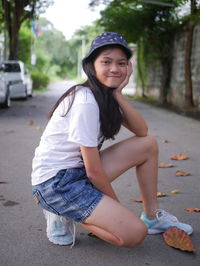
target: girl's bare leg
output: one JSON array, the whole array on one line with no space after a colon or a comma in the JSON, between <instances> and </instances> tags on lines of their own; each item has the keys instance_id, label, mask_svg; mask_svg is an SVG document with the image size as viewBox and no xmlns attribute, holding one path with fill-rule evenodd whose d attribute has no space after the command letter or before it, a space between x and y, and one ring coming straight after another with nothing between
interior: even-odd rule
<instances>
[{"instance_id":1,"label":"girl's bare leg","mask_svg":"<svg viewBox=\"0 0 200 266\"><path fill-rule=\"evenodd\" d=\"M86 219L85 223L80 224L85 228L107 242L119 246L129 247L133 247L142 242L145 237L147 233L147 229L143 222L132 212L123 206L118 202L107 196L104 196L103 198L94 210L89 218Z\"/></svg>"},{"instance_id":2,"label":"girl's bare leg","mask_svg":"<svg viewBox=\"0 0 200 266\"><path fill-rule=\"evenodd\" d=\"M149 136L145 137L132 137L111 146L102 152L101 156L103 167L107 175L111 182L124 172L132 167L136 166L137 176L143 199L144 209L148 216L153 218L156 210L158 208L157 201L157 178L158 156L158 150L156 141L154 137ZM119 203L110 198L105 196L95 209L89 218L81 225L84 227L106 241L113 244L122 246L131 247L135 246L143 240L147 232L147 228L134 213L130 211Z\"/></svg>"},{"instance_id":3,"label":"girl's bare leg","mask_svg":"<svg viewBox=\"0 0 200 266\"><path fill-rule=\"evenodd\" d=\"M137 177L141 192L143 200L144 211L146 212L149 217L154 216L155 212L158 208L157 197L157 182L158 160L158 147L157 142L155 138L151 136L145 137L132 137L123 141L113 145L104 150L101 157L103 166L107 174L108 178L112 181L127 170L135 166L136 168Z\"/></svg>"}]
</instances>

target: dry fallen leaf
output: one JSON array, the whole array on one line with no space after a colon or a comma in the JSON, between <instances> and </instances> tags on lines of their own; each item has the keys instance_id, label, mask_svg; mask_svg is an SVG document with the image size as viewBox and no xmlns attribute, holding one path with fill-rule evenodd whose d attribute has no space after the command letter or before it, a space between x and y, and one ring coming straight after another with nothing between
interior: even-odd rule
<instances>
[{"instance_id":1,"label":"dry fallen leaf","mask_svg":"<svg viewBox=\"0 0 200 266\"><path fill-rule=\"evenodd\" d=\"M141 199L130 199L131 201L139 203L142 203L144 201Z\"/></svg>"},{"instance_id":2,"label":"dry fallen leaf","mask_svg":"<svg viewBox=\"0 0 200 266\"><path fill-rule=\"evenodd\" d=\"M171 192L172 194L176 194L180 193L180 190L176 189L177 190L172 190Z\"/></svg>"},{"instance_id":3,"label":"dry fallen leaf","mask_svg":"<svg viewBox=\"0 0 200 266\"><path fill-rule=\"evenodd\" d=\"M176 170L176 176L189 176L190 174L190 173L178 170L177 172Z\"/></svg>"},{"instance_id":4,"label":"dry fallen leaf","mask_svg":"<svg viewBox=\"0 0 200 266\"><path fill-rule=\"evenodd\" d=\"M157 197L166 197L168 195L166 194L161 192L157 192Z\"/></svg>"},{"instance_id":5,"label":"dry fallen leaf","mask_svg":"<svg viewBox=\"0 0 200 266\"><path fill-rule=\"evenodd\" d=\"M166 194L161 192L157 192L157 197L165 197L168 195ZM143 201L143 199L132 199L130 200L138 203L142 203Z\"/></svg>"},{"instance_id":6,"label":"dry fallen leaf","mask_svg":"<svg viewBox=\"0 0 200 266\"><path fill-rule=\"evenodd\" d=\"M186 251L195 253L196 251L196 249L192 242L192 241L189 235L184 231L176 227L170 227L163 235L164 241L166 244L172 247L179 249L183 251Z\"/></svg>"},{"instance_id":7,"label":"dry fallen leaf","mask_svg":"<svg viewBox=\"0 0 200 266\"><path fill-rule=\"evenodd\" d=\"M164 143L168 143L170 141L166 140L162 140L161 142Z\"/></svg>"},{"instance_id":8,"label":"dry fallen leaf","mask_svg":"<svg viewBox=\"0 0 200 266\"><path fill-rule=\"evenodd\" d=\"M175 165L171 164L161 162L161 164L160 162L158 167L161 168L170 168L174 166Z\"/></svg>"},{"instance_id":9,"label":"dry fallen leaf","mask_svg":"<svg viewBox=\"0 0 200 266\"><path fill-rule=\"evenodd\" d=\"M43 129L39 126L36 126L35 128L36 130L40 130Z\"/></svg>"},{"instance_id":10,"label":"dry fallen leaf","mask_svg":"<svg viewBox=\"0 0 200 266\"><path fill-rule=\"evenodd\" d=\"M35 120L30 120L26 123L31 126L32 125L35 123Z\"/></svg>"},{"instance_id":11,"label":"dry fallen leaf","mask_svg":"<svg viewBox=\"0 0 200 266\"><path fill-rule=\"evenodd\" d=\"M181 154L174 155L170 157L170 159L175 160L185 160L189 158L187 155L180 153Z\"/></svg>"},{"instance_id":12,"label":"dry fallen leaf","mask_svg":"<svg viewBox=\"0 0 200 266\"><path fill-rule=\"evenodd\" d=\"M191 212L200 212L200 208L185 208L186 211Z\"/></svg>"}]
</instances>

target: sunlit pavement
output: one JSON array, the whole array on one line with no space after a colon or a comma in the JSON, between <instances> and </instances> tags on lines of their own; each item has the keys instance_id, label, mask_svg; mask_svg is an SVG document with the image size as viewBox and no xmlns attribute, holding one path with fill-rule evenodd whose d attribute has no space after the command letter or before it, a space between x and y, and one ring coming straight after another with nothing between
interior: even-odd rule
<instances>
[{"instance_id":1,"label":"sunlit pavement","mask_svg":"<svg viewBox=\"0 0 200 266\"><path fill-rule=\"evenodd\" d=\"M87 232L77 224L76 243L74 248L53 245L47 240L45 232L45 222L41 210L32 200L30 180L31 166L34 150L38 143L43 130L47 122L47 115L57 98L64 92L65 88L74 84L66 81L59 83L53 84L47 92L42 94L36 94L26 101L13 101L12 106L9 110L0 110L0 180L7 183L0 183L0 265L5 266L73 265L78 266L105 266L109 265L118 266L141 266L145 265L160 266L176 265L195 266L200 265L199 254L194 255L171 248L164 243L162 235L148 236L141 245L133 249L115 247L95 238L88 237ZM174 167L165 169L159 168L159 179L158 192L167 193L167 197L159 198L160 207L174 214L181 220L190 224L194 227L194 232L191 238L198 251L200 247L200 234L199 230L200 220L199 213L188 213L184 209L190 207L200 207L200 199L199 195L200 187L199 155L200 145L200 122L162 109L138 102L131 102L143 114L149 126L149 134L156 136L160 147L160 155L159 162L172 163ZM141 203L134 203L133 200L140 197L134 171L131 169L113 184L121 202L139 215L142 209ZM183 161L170 161L170 156L183 152L190 158ZM115 141L132 135L123 128ZM174 174L179 170L190 172L190 176L178 177ZM180 190L180 194L173 194L169 192L176 189ZM111 145L108 141L104 146Z\"/></svg>"}]
</instances>

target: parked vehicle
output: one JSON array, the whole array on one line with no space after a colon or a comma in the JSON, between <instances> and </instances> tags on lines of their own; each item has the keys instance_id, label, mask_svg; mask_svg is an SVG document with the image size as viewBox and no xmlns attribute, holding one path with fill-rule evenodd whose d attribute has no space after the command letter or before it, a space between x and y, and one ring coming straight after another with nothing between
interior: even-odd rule
<instances>
[{"instance_id":1,"label":"parked vehicle","mask_svg":"<svg viewBox=\"0 0 200 266\"><path fill-rule=\"evenodd\" d=\"M4 74L4 77L9 87L10 94L10 98L22 98L26 99L28 96L32 96L32 81L29 74L27 69L25 69L24 63L21 61L7 60L9 61L3 61L1 64L1 68Z\"/></svg>"},{"instance_id":2,"label":"parked vehicle","mask_svg":"<svg viewBox=\"0 0 200 266\"><path fill-rule=\"evenodd\" d=\"M4 75L2 75L1 69L0 71L0 107L7 108L9 108L11 104L10 93L9 86L6 81L4 77Z\"/></svg>"}]
</instances>

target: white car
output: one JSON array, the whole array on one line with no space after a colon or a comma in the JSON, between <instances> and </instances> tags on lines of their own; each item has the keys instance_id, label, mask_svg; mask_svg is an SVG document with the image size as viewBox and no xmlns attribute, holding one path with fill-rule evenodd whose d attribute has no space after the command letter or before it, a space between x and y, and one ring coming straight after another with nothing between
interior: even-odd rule
<instances>
[{"instance_id":1,"label":"white car","mask_svg":"<svg viewBox=\"0 0 200 266\"><path fill-rule=\"evenodd\" d=\"M1 69L2 69L4 73L4 77L9 87L10 94L10 98L22 98L26 99L28 96L32 96L32 81L28 73L28 71L25 67L23 62L21 61L7 60L9 61L3 61L1 64Z\"/></svg>"},{"instance_id":2,"label":"white car","mask_svg":"<svg viewBox=\"0 0 200 266\"><path fill-rule=\"evenodd\" d=\"M0 69L0 107L7 108L9 108L11 104L10 93L9 86L6 82L4 78L4 74L3 76L1 71Z\"/></svg>"}]
</instances>

